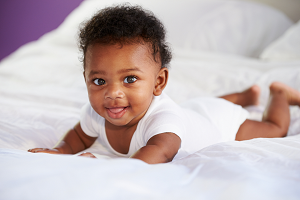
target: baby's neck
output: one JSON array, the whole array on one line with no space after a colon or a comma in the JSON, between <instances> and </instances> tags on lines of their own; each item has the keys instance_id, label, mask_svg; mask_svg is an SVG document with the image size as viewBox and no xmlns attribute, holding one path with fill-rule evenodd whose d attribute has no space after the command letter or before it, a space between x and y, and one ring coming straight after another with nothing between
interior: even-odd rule
<instances>
[{"instance_id":1,"label":"baby's neck","mask_svg":"<svg viewBox=\"0 0 300 200\"><path fill-rule=\"evenodd\" d=\"M118 126L111 123L105 119L105 128L107 132L107 130L115 132L120 132L120 133L129 131L133 129L134 129L133 133L134 132L136 128L138 123L132 125Z\"/></svg>"},{"instance_id":2,"label":"baby's neck","mask_svg":"<svg viewBox=\"0 0 300 200\"><path fill-rule=\"evenodd\" d=\"M123 154L127 154L129 151L131 140L134 133L137 127L137 124L136 124L132 126L116 126L110 123L106 120L105 122L105 126L106 136L111 147L116 151Z\"/></svg>"}]
</instances>

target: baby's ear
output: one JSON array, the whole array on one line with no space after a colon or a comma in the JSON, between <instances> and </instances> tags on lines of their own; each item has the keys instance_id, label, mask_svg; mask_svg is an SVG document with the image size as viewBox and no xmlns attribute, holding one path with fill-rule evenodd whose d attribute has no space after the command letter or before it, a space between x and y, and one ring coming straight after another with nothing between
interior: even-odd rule
<instances>
[{"instance_id":1,"label":"baby's ear","mask_svg":"<svg viewBox=\"0 0 300 200\"><path fill-rule=\"evenodd\" d=\"M166 68L161 68L157 76L155 87L153 93L155 96L159 96L162 92L166 86L167 85L168 77L168 69Z\"/></svg>"},{"instance_id":2,"label":"baby's ear","mask_svg":"<svg viewBox=\"0 0 300 200\"><path fill-rule=\"evenodd\" d=\"M83 74L85 82L86 82L85 71L83 71Z\"/></svg>"}]
</instances>

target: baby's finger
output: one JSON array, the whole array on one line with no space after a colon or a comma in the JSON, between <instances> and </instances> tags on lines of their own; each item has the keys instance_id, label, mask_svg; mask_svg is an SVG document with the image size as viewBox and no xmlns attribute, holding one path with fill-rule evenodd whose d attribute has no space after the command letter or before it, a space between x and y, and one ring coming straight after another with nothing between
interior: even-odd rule
<instances>
[{"instance_id":1,"label":"baby's finger","mask_svg":"<svg viewBox=\"0 0 300 200\"><path fill-rule=\"evenodd\" d=\"M48 149L43 151L37 152L39 153L43 153L56 154L61 154L58 150L54 149Z\"/></svg>"},{"instance_id":2,"label":"baby's finger","mask_svg":"<svg viewBox=\"0 0 300 200\"><path fill-rule=\"evenodd\" d=\"M56 154L60 154L60 152L56 149L42 148L37 148L28 150L29 152L36 153L41 153Z\"/></svg>"},{"instance_id":3,"label":"baby's finger","mask_svg":"<svg viewBox=\"0 0 300 200\"><path fill-rule=\"evenodd\" d=\"M81 154L78 156L91 157L92 158L96 158L93 154L88 152L85 152Z\"/></svg>"},{"instance_id":4,"label":"baby's finger","mask_svg":"<svg viewBox=\"0 0 300 200\"><path fill-rule=\"evenodd\" d=\"M29 149L28 152L37 153L37 152L49 150L48 148L35 148L33 149Z\"/></svg>"}]
</instances>

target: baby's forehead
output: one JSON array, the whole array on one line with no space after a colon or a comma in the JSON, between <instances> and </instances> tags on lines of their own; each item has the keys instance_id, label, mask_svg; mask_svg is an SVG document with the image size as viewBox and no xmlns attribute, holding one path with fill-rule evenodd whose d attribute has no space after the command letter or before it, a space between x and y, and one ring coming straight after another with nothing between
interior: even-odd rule
<instances>
[{"instance_id":1,"label":"baby's forehead","mask_svg":"<svg viewBox=\"0 0 300 200\"><path fill-rule=\"evenodd\" d=\"M95 43L88 46L87 51L85 55L85 60L89 59L94 55L98 55L104 56L110 53L115 55L122 54L122 56L125 56L139 58L143 58L144 60L149 62L153 64L153 67L157 67L161 68L161 64L160 59L158 54L154 55L152 47L152 44L144 42L130 42L125 43Z\"/></svg>"},{"instance_id":2,"label":"baby's forehead","mask_svg":"<svg viewBox=\"0 0 300 200\"><path fill-rule=\"evenodd\" d=\"M145 66L157 69L161 69L161 64L155 60L150 45L146 43L133 43L119 44L121 43L110 44L96 43L89 46L85 55L85 70L87 66L94 65L104 64L112 61L112 60L120 65L124 65L124 66L128 65L135 66L145 65Z\"/></svg>"}]
</instances>

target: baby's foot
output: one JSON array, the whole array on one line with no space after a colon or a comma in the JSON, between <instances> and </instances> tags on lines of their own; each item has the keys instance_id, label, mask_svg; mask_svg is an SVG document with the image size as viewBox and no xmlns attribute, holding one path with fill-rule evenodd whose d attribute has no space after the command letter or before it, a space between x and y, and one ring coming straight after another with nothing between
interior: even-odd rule
<instances>
[{"instance_id":1,"label":"baby's foot","mask_svg":"<svg viewBox=\"0 0 300 200\"><path fill-rule=\"evenodd\" d=\"M287 99L289 105L296 105L300 106L300 92L280 82L273 82L270 86L270 92L271 94L278 93L283 93Z\"/></svg>"},{"instance_id":2,"label":"baby's foot","mask_svg":"<svg viewBox=\"0 0 300 200\"><path fill-rule=\"evenodd\" d=\"M244 105L241 106L257 105L259 105L260 88L258 85L254 85L252 86L246 90L240 93L241 94L243 95L244 99Z\"/></svg>"}]
</instances>

